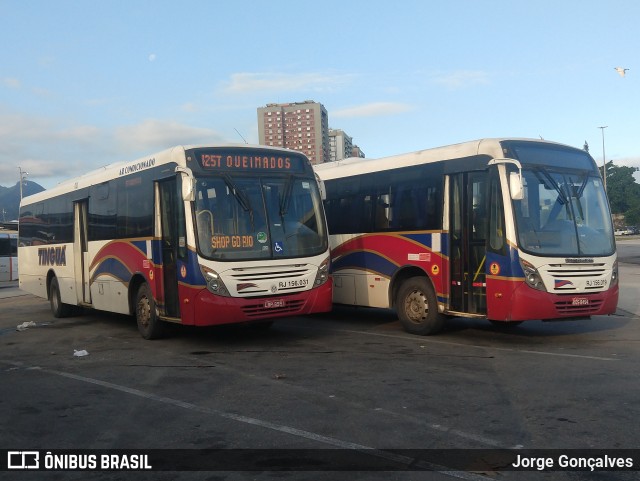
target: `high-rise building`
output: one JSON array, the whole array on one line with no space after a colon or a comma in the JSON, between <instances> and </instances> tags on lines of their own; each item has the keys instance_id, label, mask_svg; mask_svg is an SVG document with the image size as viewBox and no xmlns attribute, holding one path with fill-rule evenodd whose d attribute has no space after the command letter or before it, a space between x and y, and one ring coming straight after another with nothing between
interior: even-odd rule
<instances>
[{"instance_id":1,"label":"high-rise building","mask_svg":"<svg viewBox=\"0 0 640 481\"><path fill-rule=\"evenodd\" d=\"M365 154L360 147L354 144L352 149L351 156L352 157L365 158Z\"/></svg>"},{"instance_id":2,"label":"high-rise building","mask_svg":"<svg viewBox=\"0 0 640 481\"><path fill-rule=\"evenodd\" d=\"M329 129L330 161L338 161L346 158L353 157L365 158L365 154L353 141L352 137L348 135L343 131L339 129Z\"/></svg>"},{"instance_id":3,"label":"high-rise building","mask_svg":"<svg viewBox=\"0 0 640 481\"><path fill-rule=\"evenodd\" d=\"M343 131L339 129L330 129L329 133L330 161L338 161L351 156L353 145L352 138Z\"/></svg>"},{"instance_id":4,"label":"high-rise building","mask_svg":"<svg viewBox=\"0 0 640 481\"><path fill-rule=\"evenodd\" d=\"M283 147L299 151L307 155L313 164L329 161L329 138L328 115L326 110L322 104L309 100L308 101L279 104L268 104L264 107L257 108L259 139L260 144Z\"/></svg>"}]
</instances>

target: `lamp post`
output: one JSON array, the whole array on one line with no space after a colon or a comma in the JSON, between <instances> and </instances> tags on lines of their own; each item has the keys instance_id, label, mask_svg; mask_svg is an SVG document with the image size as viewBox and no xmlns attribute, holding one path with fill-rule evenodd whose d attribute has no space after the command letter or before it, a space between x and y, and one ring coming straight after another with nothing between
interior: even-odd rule
<instances>
[{"instance_id":1,"label":"lamp post","mask_svg":"<svg viewBox=\"0 0 640 481\"><path fill-rule=\"evenodd\" d=\"M603 178L605 194L607 192L606 167L605 145L604 130L604 129L608 127L609 126L600 126L599 129L601 129L602 134L602 138L603 160Z\"/></svg>"},{"instance_id":2,"label":"lamp post","mask_svg":"<svg viewBox=\"0 0 640 481\"><path fill-rule=\"evenodd\" d=\"M17 167L19 168L20 180L20 200L22 200L23 196L23 184L26 180L26 176L28 175L28 172L22 170L21 167Z\"/></svg>"}]
</instances>

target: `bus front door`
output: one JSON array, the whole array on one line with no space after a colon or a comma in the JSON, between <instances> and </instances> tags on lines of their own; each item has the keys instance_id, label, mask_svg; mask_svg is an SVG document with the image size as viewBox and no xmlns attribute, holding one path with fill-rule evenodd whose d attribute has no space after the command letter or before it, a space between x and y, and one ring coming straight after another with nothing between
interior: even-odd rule
<instances>
[{"instance_id":1,"label":"bus front door","mask_svg":"<svg viewBox=\"0 0 640 481\"><path fill-rule=\"evenodd\" d=\"M178 194L179 183L173 178L158 183L159 188L160 206L161 235L163 276L164 306L164 313L165 317L180 318L180 312L179 303L177 262L180 233L184 231L184 227L180 228L180 222L184 223L184 217L179 215L179 204L183 200ZM184 244L184 236L181 240Z\"/></svg>"},{"instance_id":2,"label":"bus front door","mask_svg":"<svg viewBox=\"0 0 640 481\"><path fill-rule=\"evenodd\" d=\"M485 272L487 227L488 225L487 172L466 172L450 175L449 190L450 276L450 286L449 309L456 312L482 315L486 313L486 276Z\"/></svg>"}]
</instances>

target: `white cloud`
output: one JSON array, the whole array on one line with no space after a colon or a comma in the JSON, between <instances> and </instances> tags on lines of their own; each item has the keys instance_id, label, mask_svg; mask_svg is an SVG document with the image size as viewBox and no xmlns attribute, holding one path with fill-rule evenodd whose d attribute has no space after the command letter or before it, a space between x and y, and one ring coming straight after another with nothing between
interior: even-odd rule
<instances>
[{"instance_id":1,"label":"white cloud","mask_svg":"<svg viewBox=\"0 0 640 481\"><path fill-rule=\"evenodd\" d=\"M101 130L93 126L82 125L64 126L62 122L36 116L12 113L0 112L0 185L12 185L18 176L17 172L18 166L29 172L31 180L63 175L69 177L78 174L72 170L76 166L84 166L96 150L100 151L101 139Z\"/></svg>"},{"instance_id":2,"label":"white cloud","mask_svg":"<svg viewBox=\"0 0 640 481\"><path fill-rule=\"evenodd\" d=\"M211 143L224 141L223 137L213 129L190 126L173 121L149 119L136 124L114 128L102 128L94 125L66 124L61 120L0 111L0 185L14 185L18 180L18 166L29 172L29 179L47 186L52 186L50 178L61 180L80 175L104 165L119 161L130 160L177 145L184 144Z\"/></svg>"},{"instance_id":3,"label":"white cloud","mask_svg":"<svg viewBox=\"0 0 640 481\"><path fill-rule=\"evenodd\" d=\"M231 75L230 80L223 85L222 91L228 93L270 92L305 91L327 91L346 84L350 82L353 76L348 74L336 75L317 73L303 73L297 74L275 73L236 73Z\"/></svg>"},{"instance_id":4,"label":"white cloud","mask_svg":"<svg viewBox=\"0 0 640 481\"><path fill-rule=\"evenodd\" d=\"M174 121L167 121L148 119L137 125L118 127L114 133L114 139L120 150L125 151L140 150L152 152L176 145L219 142L224 138L216 131L212 129L188 126Z\"/></svg>"},{"instance_id":5,"label":"white cloud","mask_svg":"<svg viewBox=\"0 0 640 481\"><path fill-rule=\"evenodd\" d=\"M458 89L465 88L476 85L486 85L490 83L490 76L486 71L472 70L462 70L454 72L434 74L432 78L433 82L444 86L451 89Z\"/></svg>"},{"instance_id":6,"label":"white cloud","mask_svg":"<svg viewBox=\"0 0 640 481\"><path fill-rule=\"evenodd\" d=\"M629 167L640 168L640 157L624 157L617 159L613 159L614 165L626 166ZM601 156L599 160L601 165L602 160ZM598 163L598 159L596 159L596 163ZM593 152L591 156L594 156Z\"/></svg>"},{"instance_id":7,"label":"white cloud","mask_svg":"<svg viewBox=\"0 0 640 481\"><path fill-rule=\"evenodd\" d=\"M150 54L148 58L149 62L153 62L157 59L157 55L155 53L151 53L153 54Z\"/></svg>"},{"instance_id":8,"label":"white cloud","mask_svg":"<svg viewBox=\"0 0 640 481\"><path fill-rule=\"evenodd\" d=\"M387 102L376 102L358 106L350 107L331 111L331 117L334 118L361 117L369 117L393 115L409 111L413 109L411 105L403 103Z\"/></svg>"},{"instance_id":9,"label":"white cloud","mask_svg":"<svg viewBox=\"0 0 640 481\"><path fill-rule=\"evenodd\" d=\"M2 79L2 83L5 87L13 89L20 89L21 87L21 82L19 79L11 77L6 77Z\"/></svg>"},{"instance_id":10,"label":"white cloud","mask_svg":"<svg viewBox=\"0 0 640 481\"><path fill-rule=\"evenodd\" d=\"M23 158L14 165L3 163L0 164L0 185L7 186L15 185L19 179L19 167L28 174L27 179L38 181L38 179L52 177L60 174L60 161L46 160L31 158Z\"/></svg>"}]
</instances>

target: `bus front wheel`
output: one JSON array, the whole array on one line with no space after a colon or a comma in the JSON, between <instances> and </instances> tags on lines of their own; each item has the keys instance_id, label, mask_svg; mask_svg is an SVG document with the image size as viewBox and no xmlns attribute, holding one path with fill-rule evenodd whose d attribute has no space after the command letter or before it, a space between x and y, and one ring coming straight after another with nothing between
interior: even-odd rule
<instances>
[{"instance_id":1,"label":"bus front wheel","mask_svg":"<svg viewBox=\"0 0 640 481\"><path fill-rule=\"evenodd\" d=\"M158 316L155 302L150 288L147 283L143 283L138 289L136 297L135 313L138 329L143 338L148 340L162 337L164 329L163 323Z\"/></svg>"},{"instance_id":2,"label":"bus front wheel","mask_svg":"<svg viewBox=\"0 0 640 481\"><path fill-rule=\"evenodd\" d=\"M423 277L412 277L403 282L397 294L395 307L399 318L404 329L409 333L421 335L428 335L436 333L442 328L445 317L438 312L437 300L435 293L428 280Z\"/></svg>"}]
</instances>

